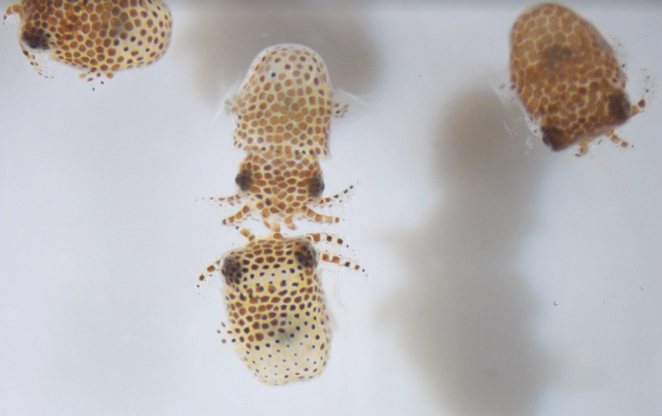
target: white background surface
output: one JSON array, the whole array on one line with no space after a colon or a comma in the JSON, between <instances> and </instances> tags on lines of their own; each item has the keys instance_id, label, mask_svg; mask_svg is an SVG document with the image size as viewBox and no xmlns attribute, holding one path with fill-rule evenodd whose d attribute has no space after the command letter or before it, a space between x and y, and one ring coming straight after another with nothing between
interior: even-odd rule
<instances>
[{"instance_id":1,"label":"white background surface","mask_svg":"<svg viewBox=\"0 0 662 416\"><path fill-rule=\"evenodd\" d=\"M255 1L242 10L240 2L198 3L170 2L175 27L167 56L149 68L122 72L95 91L70 68L54 64L55 79L39 78L21 54L13 23L0 32L0 415L217 415L221 414L346 415L662 415L662 108L653 88L646 111L618 130L635 148L622 151L606 140L583 158L550 151L527 131L520 114L494 95L491 81L507 70L509 28L528 3L409 4L368 2L346 9L296 6L270 7ZM196 289L197 274L228 249L244 243L237 231L220 225L221 212L196 202L196 197L231 194L242 153L231 147L232 122L224 115L214 119L223 96L262 48L284 41L307 44L325 57L334 85L367 101L349 120L334 126L331 142L332 159L323 163L327 193L360 181L355 197L344 207L345 222L328 227L300 222L300 232L324 230L345 236L370 276L329 268L323 279L335 323L331 360L321 378L274 388L257 382L215 332L223 316L219 280ZM662 74L662 3L579 3L572 8L593 22L625 60L632 102ZM261 234L263 230L251 222L245 224Z\"/></svg>"}]
</instances>

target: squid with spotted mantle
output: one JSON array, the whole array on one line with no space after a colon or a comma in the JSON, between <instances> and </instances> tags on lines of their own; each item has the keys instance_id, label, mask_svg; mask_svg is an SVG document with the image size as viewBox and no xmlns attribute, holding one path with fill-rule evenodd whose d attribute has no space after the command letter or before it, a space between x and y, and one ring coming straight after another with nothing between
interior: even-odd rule
<instances>
[{"instance_id":1,"label":"squid with spotted mantle","mask_svg":"<svg viewBox=\"0 0 662 416\"><path fill-rule=\"evenodd\" d=\"M329 207L342 202L351 192L353 185L332 196L323 197L324 183L319 160L329 157L328 140L332 118L342 118L347 111L348 104L343 105L334 100L334 94L326 65L318 53L305 46L294 44L280 44L267 48L258 54L240 86L226 101L226 108L235 119L234 146L249 153L241 164L235 181L239 189L235 195L227 197L213 197L208 200L221 206L242 204L239 210L223 220L223 224L233 225L241 221L250 214L259 215L270 230L282 222L290 229L295 229L294 219L303 218L320 223L338 223L340 218L316 212L315 208Z\"/></svg>"},{"instance_id":2,"label":"squid with spotted mantle","mask_svg":"<svg viewBox=\"0 0 662 416\"><path fill-rule=\"evenodd\" d=\"M635 106L631 104L625 91L626 77L614 54L613 49L593 25L566 7L555 4L543 4L532 8L519 16L512 28L510 62L512 84L528 114L538 123L544 143L557 152L579 142L579 155L586 155L590 141L604 134L622 147L628 147L628 143L614 134L614 127L623 124L645 106L643 98Z\"/></svg>"},{"instance_id":3,"label":"squid with spotted mantle","mask_svg":"<svg viewBox=\"0 0 662 416\"><path fill-rule=\"evenodd\" d=\"M143 66L153 63L165 53L169 43L172 23L170 11L163 0L21 0L6 9L3 22L11 15L16 15L20 18L19 30L19 42L23 52L33 67L39 74L43 74L43 69L38 59L45 55L52 59L75 67L83 71L79 76L90 81L103 75L110 79L117 70Z\"/></svg>"},{"instance_id":4,"label":"squid with spotted mantle","mask_svg":"<svg viewBox=\"0 0 662 416\"><path fill-rule=\"evenodd\" d=\"M326 366L329 354L331 334L318 268L319 261L329 262L355 270L362 270L360 265L337 255L315 248L314 244L325 243L344 246L343 240L327 233L315 233L285 238L277 229L265 238L257 238L244 228L241 232L249 240L246 245L231 251L208 267L198 280L204 281L220 271L224 280L223 293L227 315L228 327L225 331L228 338L222 341L233 343L236 351L249 369L260 381L275 385L317 377Z\"/></svg>"}]
</instances>

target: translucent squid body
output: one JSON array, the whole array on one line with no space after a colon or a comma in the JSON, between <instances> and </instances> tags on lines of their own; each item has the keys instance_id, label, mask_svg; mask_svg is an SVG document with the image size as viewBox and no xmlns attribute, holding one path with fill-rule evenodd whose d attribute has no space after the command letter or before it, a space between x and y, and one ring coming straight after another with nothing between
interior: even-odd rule
<instances>
[{"instance_id":1,"label":"translucent squid body","mask_svg":"<svg viewBox=\"0 0 662 416\"><path fill-rule=\"evenodd\" d=\"M161 0L22 0L6 8L4 19L13 14L20 17L19 40L23 52L37 72L43 74L37 57L45 53L52 59L78 68L83 71L80 76L89 80L104 75L110 79L117 70L143 66L152 63L161 57L166 50L169 42L171 29L171 16L167 5Z\"/></svg>"},{"instance_id":2,"label":"translucent squid body","mask_svg":"<svg viewBox=\"0 0 662 416\"><path fill-rule=\"evenodd\" d=\"M272 232L267 238L257 238L245 229L241 233L250 240L245 246L231 251L211 265L200 277L201 282L220 270L225 282L223 293L227 314L228 326L225 332L243 361L260 381L270 384L281 384L315 377L322 372L328 359L331 335L318 269L318 261L325 261L360 271L359 265L315 248L313 243L324 243L343 246L343 240L321 232L297 237L285 238L278 232Z\"/></svg>"},{"instance_id":3,"label":"translucent squid body","mask_svg":"<svg viewBox=\"0 0 662 416\"><path fill-rule=\"evenodd\" d=\"M521 101L529 115L538 122L544 143L556 151L564 149L580 141L580 154L585 154L592 139L604 134L623 147L629 145L613 134L613 128L625 122L645 105L642 99L638 106L632 106L625 91L626 78L610 46L593 25L565 7L554 4L543 4L528 10L517 19L512 30L510 63L512 83Z\"/></svg>"},{"instance_id":4,"label":"translucent squid body","mask_svg":"<svg viewBox=\"0 0 662 416\"><path fill-rule=\"evenodd\" d=\"M248 153L236 177L238 192L234 196L209 199L221 205L231 205L242 204L238 211L223 220L223 224L235 224L250 214L259 215L270 230L282 222L288 227L294 229L294 219L303 218L322 223L334 223L340 221L337 217L321 214L315 208L328 206L340 201L353 187L329 197L323 197L324 184L319 160L328 157L328 139L332 117L342 117L348 106L334 103L333 92L325 63L316 52L304 46L292 44L283 44L267 48L254 59L246 77L237 90L226 102L226 107L235 119L234 146Z\"/></svg>"}]
</instances>

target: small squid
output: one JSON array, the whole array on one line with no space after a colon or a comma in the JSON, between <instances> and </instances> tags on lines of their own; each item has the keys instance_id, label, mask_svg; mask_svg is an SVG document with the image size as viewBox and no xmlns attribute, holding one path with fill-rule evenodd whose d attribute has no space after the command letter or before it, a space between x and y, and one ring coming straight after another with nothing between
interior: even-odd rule
<instances>
[{"instance_id":1,"label":"small squid","mask_svg":"<svg viewBox=\"0 0 662 416\"><path fill-rule=\"evenodd\" d=\"M264 238L257 238L245 229L241 233L249 239L246 245L231 251L208 267L198 280L203 281L221 272L224 282L223 294L227 313L226 342L231 341L242 360L253 374L262 382L276 385L316 377L323 371L328 360L331 338L331 331L318 269L319 261L329 262L355 270L362 270L358 264L316 248L315 244L345 245L342 239L325 233L317 233L294 237L285 237L276 230Z\"/></svg>"}]
</instances>

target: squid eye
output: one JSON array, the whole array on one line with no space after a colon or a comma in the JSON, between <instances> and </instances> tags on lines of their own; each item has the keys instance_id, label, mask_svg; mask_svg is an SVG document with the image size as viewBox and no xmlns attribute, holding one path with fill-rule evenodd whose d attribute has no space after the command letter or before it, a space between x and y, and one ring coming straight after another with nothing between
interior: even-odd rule
<instances>
[{"instance_id":1,"label":"squid eye","mask_svg":"<svg viewBox=\"0 0 662 416\"><path fill-rule=\"evenodd\" d=\"M566 137L564 131L552 125L541 126L542 138L543 142L553 150L557 151L561 150L569 144L569 141Z\"/></svg>"},{"instance_id":2,"label":"squid eye","mask_svg":"<svg viewBox=\"0 0 662 416\"><path fill-rule=\"evenodd\" d=\"M250 188L253 182L252 177L249 171L244 169L240 171L237 175L235 179L236 184L239 186L242 191L248 191Z\"/></svg>"},{"instance_id":3,"label":"squid eye","mask_svg":"<svg viewBox=\"0 0 662 416\"><path fill-rule=\"evenodd\" d=\"M325 187L323 179L321 175L311 178L311 179L308 185L308 191L311 196L315 197L319 197L323 192Z\"/></svg>"},{"instance_id":4,"label":"squid eye","mask_svg":"<svg viewBox=\"0 0 662 416\"><path fill-rule=\"evenodd\" d=\"M42 28L30 27L22 32L21 37L22 41L26 44L32 49L38 49L45 50L49 48L48 41L51 36L50 34L45 32Z\"/></svg>"},{"instance_id":5,"label":"squid eye","mask_svg":"<svg viewBox=\"0 0 662 416\"><path fill-rule=\"evenodd\" d=\"M311 244L303 244L298 250L294 252L295 257L299 264L305 268L315 268L317 265L316 251L314 249Z\"/></svg>"},{"instance_id":6,"label":"squid eye","mask_svg":"<svg viewBox=\"0 0 662 416\"><path fill-rule=\"evenodd\" d=\"M241 279L241 264L235 259L231 257L226 257L223 262L221 272L225 279L227 284L238 284Z\"/></svg>"},{"instance_id":7,"label":"squid eye","mask_svg":"<svg viewBox=\"0 0 662 416\"><path fill-rule=\"evenodd\" d=\"M608 97L609 102L608 105L609 113L616 123L620 123L624 122L629 118L631 110L629 101L623 92L619 91L619 92Z\"/></svg>"}]
</instances>

